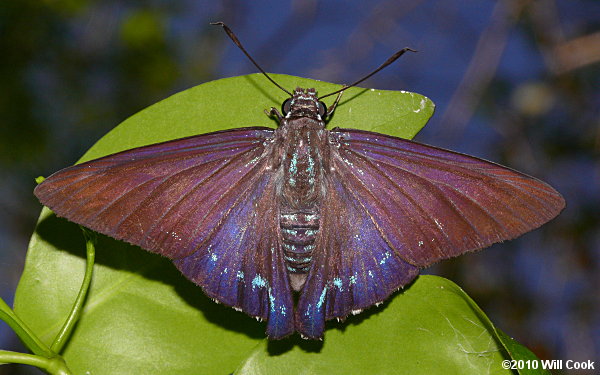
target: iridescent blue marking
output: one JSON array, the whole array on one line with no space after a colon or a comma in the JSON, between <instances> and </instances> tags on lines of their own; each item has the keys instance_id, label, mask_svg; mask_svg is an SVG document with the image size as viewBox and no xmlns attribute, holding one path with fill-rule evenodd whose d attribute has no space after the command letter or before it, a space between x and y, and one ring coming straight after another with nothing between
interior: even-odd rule
<instances>
[{"instance_id":1,"label":"iridescent blue marking","mask_svg":"<svg viewBox=\"0 0 600 375\"><path fill-rule=\"evenodd\" d=\"M321 294L318 302L316 305L317 309L320 310L325 300L326 293L328 288L329 287L325 286Z\"/></svg>"},{"instance_id":2,"label":"iridescent blue marking","mask_svg":"<svg viewBox=\"0 0 600 375\"><path fill-rule=\"evenodd\" d=\"M275 313L275 299L272 294L270 286L268 289L268 293L270 302L270 306L271 312Z\"/></svg>"},{"instance_id":3,"label":"iridescent blue marking","mask_svg":"<svg viewBox=\"0 0 600 375\"><path fill-rule=\"evenodd\" d=\"M271 288L268 288L268 292L270 304L270 309L272 313L275 313L278 308L282 316L285 316L287 311L285 306L283 305L281 305L278 307L275 304L275 299L272 293L272 292Z\"/></svg>"},{"instance_id":4,"label":"iridescent blue marking","mask_svg":"<svg viewBox=\"0 0 600 375\"><path fill-rule=\"evenodd\" d=\"M312 257L296 258L289 256L286 255L284 256L285 260L296 263L307 263L311 261L312 259Z\"/></svg>"},{"instance_id":5,"label":"iridescent blue marking","mask_svg":"<svg viewBox=\"0 0 600 375\"><path fill-rule=\"evenodd\" d=\"M283 231L287 234L293 235L294 236L298 235L298 231L295 229L293 229L283 228Z\"/></svg>"},{"instance_id":6,"label":"iridescent blue marking","mask_svg":"<svg viewBox=\"0 0 600 375\"><path fill-rule=\"evenodd\" d=\"M311 186L311 190L314 190L315 182L315 175L316 175L314 167L315 166L315 162L313 158L310 153L310 148L309 146L308 163L307 171L309 175L309 180L308 178L309 183Z\"/></svg>"},{"instance_id":7,"label":"iridescent blue marking","mask_svg":"<svg viewBox=\"0 0 600 375\"><path fill-rule=\"evenodd\" d=\"M343 287L342 280L339 278L334 278L333 282L334 286L336 286L339 290L340 292L343 291Z\"/></svg>"},{"instance_id":8,"label":"iridescent blue marking","mask_svg":"<svg viewBox=\"0 0 600 375\"><path fill-rule=\"evenodd\" d=\"M242 271L238 271L237 274L237 278L241 280L245 279L244 278L244 272Z\"/></svg>"},{"instance_id":9,"label":"iridescent blue marking","mask_svg":"<svg viewBox=\"0 0 600 375\"><path fill-rule=\"evenodd\" d=\"M379 264L382 265L384 265L386 263L387 259L389 259L391 256L391 254L388 250L386 253L385 251L384 257L380 260Z\"/></svg>"},{"instance_id":10,"label":"iridescent blue marking","mask_svg":"<svg viewBox=\"0 0 600 375\"><path fill-rule=\"evenodd\" d=\"M305 217L306 220L309 221L313 221L318 219L318 214L306 214Z\"/></svg>"},{"instance_id":11,"label":"iridescent blue marking","mask_svg":"<svg viewBox=\"0 0 600 375\"><path fill-rule=\"evenodd\" d=\"M307 149L309 150L308 161L308 165L307 170L310 175L313 176L315 175L315 171L314 166L315 166L315 162L313 158L310 154L310 147Z\"/></svg>"},{"instance_id":12,"label":"iridescent blue marking","mask_svg":"<svg viewBox=\"0 0 600 375\"><path fill-rule=\"evenodd\" d=\"M212 245L209 245L206 250L209 255L210 253L210 255L206 260L206 272L208 273L212 273L217 267L217 262L218 258L216 254L212 253Z\"/></svg>"},{"instance_id":13,"label":"iridescent blue marking","mask_svg":"<svg viewBox=\"0 0 600 375\"><path fill-rule=\"evenodd\" d=\"M245 164L246 168L247 167L256 163L256 162L262 158L262 156L258 156L256 157Z\"/></svg>"},{"instance_id":14,"label":"iridescent blue marking","mask_svg":"<svg viewBox=\"0 0 600 375\"><path fill-rule=\"evenodd\" d=\"M306 311L304 315L306 316L310 316L310 312L312 308L312 304L308 304Z\"/></svg>"},{"instance_id":15,"label":"iridescent blue marking","mask_svg":"<svg viewBox=\"0 0 600 375\"><path fill-rule=\"evenodd\" d=\"M259 288L264 287L267 285L267 281L259 275L256 275L252 281L252 284L253 290L257 287Z\"/></svg>"},{"instance_id":16,"label":"iridescent blue marking","mask_svg":"<svg viewBox=\"0 0 600 375\"><path fill-rule=\"evenodd\" d=\"M352 275L351 277L350 275L349 281L349 285L353 285L356 284L357 279L356 275Z\"/></svg>"},{"instance_id":17,"label":"iridescent blue marking","mask_svg":"<svg viewBox=\"0 0 600 375\"><path fill-rule=\"evenodd\" d=\"M297 214L282 214L282 217L290 221L297 221L298 219Z\"/></svg>"},{"instance_id":18,"label":"iridescent blue marking","mask_svg":"<svg viewBox=\"0 0 600 375\"><path fill-rule=\"evenodd\" d=\"M295 176L297 173L297 152L293 152L292 158L290 162L290 167L289 171L290 175L290 180L289 182L291 186L295 186L296 184Z\"/></svg>"}]
</instances>

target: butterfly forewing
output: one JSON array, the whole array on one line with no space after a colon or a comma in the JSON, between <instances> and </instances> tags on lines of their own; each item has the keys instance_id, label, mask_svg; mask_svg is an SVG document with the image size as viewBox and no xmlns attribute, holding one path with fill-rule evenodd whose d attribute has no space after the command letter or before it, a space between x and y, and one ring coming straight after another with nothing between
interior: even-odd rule
<instances>
[{"instance_id":1,"label":"butterfly forewing","mask_svg":"<svg viewBox=\"0 0 600 375\"><path fill-rule=\"evenodd\" d=\"M554 189L537 179L484 160L446 150L376 133L354 130L341 130L330 133L336 146L332 156L332 164L337 174L344 177L343 182L348 190L352 192L370 216L383 236L393 247L397 255L411 264L423 267L439 260L482 248L497 242L514 238L541 225L556 216L564 206L564 200Z\"/></svg>"},{"instance_id":2,"label":"butterfly forewing","mask_svg":"<svg viewBox=\"0 0 600 375\"><path fill-rule=\"evenodd\" d=\"M272 129L247 129L213 133L134 149L64 169L52 175L35 189L35 195L58 215L112 237L123 240L171 258L176 258L192 253L198 245L199 237L216 227L228 209L238 201L240 194L256 181L269 158L261 158L265 152L273 135Z\"/></svg>"}]
</instances>

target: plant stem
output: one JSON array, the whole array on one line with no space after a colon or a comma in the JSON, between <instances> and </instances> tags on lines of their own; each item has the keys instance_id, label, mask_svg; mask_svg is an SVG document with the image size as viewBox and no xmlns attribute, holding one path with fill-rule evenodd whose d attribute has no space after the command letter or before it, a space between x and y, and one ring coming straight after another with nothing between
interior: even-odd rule
<instances>
[{"instance_id":1,"label":"plant stem","mask_svg":"<svg viewBox=\"0 0 600 375\"><path fill-rule=\"evenodd\" d=\"M45 357L51 357L55 355L49 347L45 345L17 315L13 311L0 297L0 319L8 324L23 342L34 354Z\"/></svg>"},{"instance_id":2,"label":"plant stem","mask_svg":"<svg viewBox=\"0 0 600 375\"><path fill-rule=\"evenodd\" d=\"M51 350L56 353L60 353L70 336L72 331L80 316L83 309L83 305L87 295L93 274L93 269L95 257L95 234L86 230L85 228L81 227L81 228L86 239L86 255L87 259L86 264L86 270L80 290L74 303L71 311L59 333L57 335L51 347Z\"/></svg>"},{"instance_id":3,"label":"plant stem","mask_svg":"<svg viewBox=\"0 0 600 375\"><path fill-rule=\"evenodd\" d=\"M70 375L72 374L66 365L62 357L58 356L47 358L41 356L16 352L0 350L0 363L17 363L35 366L44 370L53 375Z\"/></svg>"}]
</instances>

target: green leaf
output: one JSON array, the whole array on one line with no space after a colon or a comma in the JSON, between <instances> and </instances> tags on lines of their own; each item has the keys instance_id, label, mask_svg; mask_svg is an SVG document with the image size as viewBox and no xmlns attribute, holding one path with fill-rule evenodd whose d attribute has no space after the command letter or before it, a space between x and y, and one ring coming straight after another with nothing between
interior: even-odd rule
<instances>
[{"instance_id":1,"label":"green leaf","mask_svg":"<svg viewBox=\"0 0 600 375\"><path fill-rule=\"evenodd\" d=\"M540 360L530 350L513 339L496 327L497 336L502 343L504 347L509 354L510 358L519 361L521 361L527 364L517 370L520 375L551 375L550 371L544 369ZM537 364L533 364L533 362L537 362Z\"/></svg>"},{"instance_id":2,"label":"green leaf","mask_svg":"<svg viewBox=\"0 0 600 375\"><path fill-rule=\"evenodd\" d=\"M177 138L226 129L255 126L276 127L277 123L263 112L271 107L280 108L282 103L288 96L270 83L261 73L223 79L206 83L181 92L151 106L127 119L97 142L83 157L80 161L84 161L131 148ZM429 99L419 94L402 91L393 91L366 89L354 87L346 90L327 128L341 127L374 131L409 139L413 138L426 123L433 113L435 105ZM296 87L314 87L323 95L343 87L335 84L286 75L272 74L272 78L290 90ZM326 99L326 105L331 105L334 99L330 97Z\"/></svg>"},{"instance_id":3,"label":"green leaf","mask_svg":"<svg viewBox=\"0 0 600 375\"><path fill-rule=\"evenodd\" d=\"M204 296L200 289L182 277L169 260L104 236L99 236L93 280L81 317L62 355L73 372L79 374L153 374L221 373L233 370L263 335L264 325L225 306L216 304ZM45 343L51 343L63 324L76 297L85 271L85 243L76 225L51 215L50 210L44 209L39 224L30 244L25 269L15 296L15 311Z\"/></svg>"},{"instance_id":4,"label":"green leaf","mask_svg":"<svg viewBox=\"0 0 600 375\"><path fill-rule=\"evenodd\" d=\"M197 287L180 275L170 261L132 246L99 235L93 279L82 315L62 355L75 374L152 374L231 373L264 337L265 325L227 307L213 303ZM132 116L104 137L85 154L82 160L87 160L134 147L186 136L224 129L251 126L277 126L263 111L271 106L279 107L286 96L260 75L250 75L209 82L172 96ZM76 225L56 217L44 208L30 243L24 272L15 297L15 311L45 343L51 343L63 323L77 295L85 270L85 242ZM419 131L433 112L433 103L421 95L410 93L351 88L345 94L328 127L344 127L365 129L410 138ZM296 86L314 87L322 93L332 92L342 86L297 77L272 75L281 84L292 89Z\"/></svg>"},{"instance_id":5,"label":"green leaf","mask_svg":"<svg viewBox=\"0 0 600 375\"><path fill-rule=\"evenodd\" d=\"M346 323L330 324L323 342L308 342L295 338L280 342L263 341L237 370L236 375L280 374L285 375L294 373L311 374L461 374L513 374L510 370L503 369L501 361L507 358L502 344L497 340L494 329L487 318L464 292L451 281L435 276L420 276L410 287L399 293L379 308L374 308L348 319Z\"/></svg>"}]
</instances>

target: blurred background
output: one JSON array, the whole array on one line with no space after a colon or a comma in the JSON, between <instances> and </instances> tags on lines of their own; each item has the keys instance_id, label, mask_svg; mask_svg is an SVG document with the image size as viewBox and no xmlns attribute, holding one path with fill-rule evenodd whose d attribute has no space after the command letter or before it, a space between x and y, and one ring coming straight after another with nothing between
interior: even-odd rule
<instances>
[{"instance_id":1,"label":"blurred background","mask_svg":"<svg viewBox=\"0 0 600 375\"><path fill-rule=\"evenodd\" d=\"M437 265L428 272L448 277L465 289L499 327L544 359L595 360L600 367L600 140L600 2L593 0L519 0L453 1L431 0L327 1L305 0L262 2L190 0L167 1L7 0L0 1L0 280L0 296L10 305L25 261L27 245L41 207L32 194L36 178L74 163L96 140L127 117L176 92L210 80L257 72L219 27L208 26L209 21L226 21L265 70L347 84L375 68L397 50L408 45L420 53L406 55L361 86L419 92L437 104L436 112L417 140L493 160L547 181L565 196L568 207L559 217L542 228L519 239ZM22 350L17 337L0 321L0 350ZM0 366L0 374L41 373L22 366Z\"/></svg>"}]
</instances>

